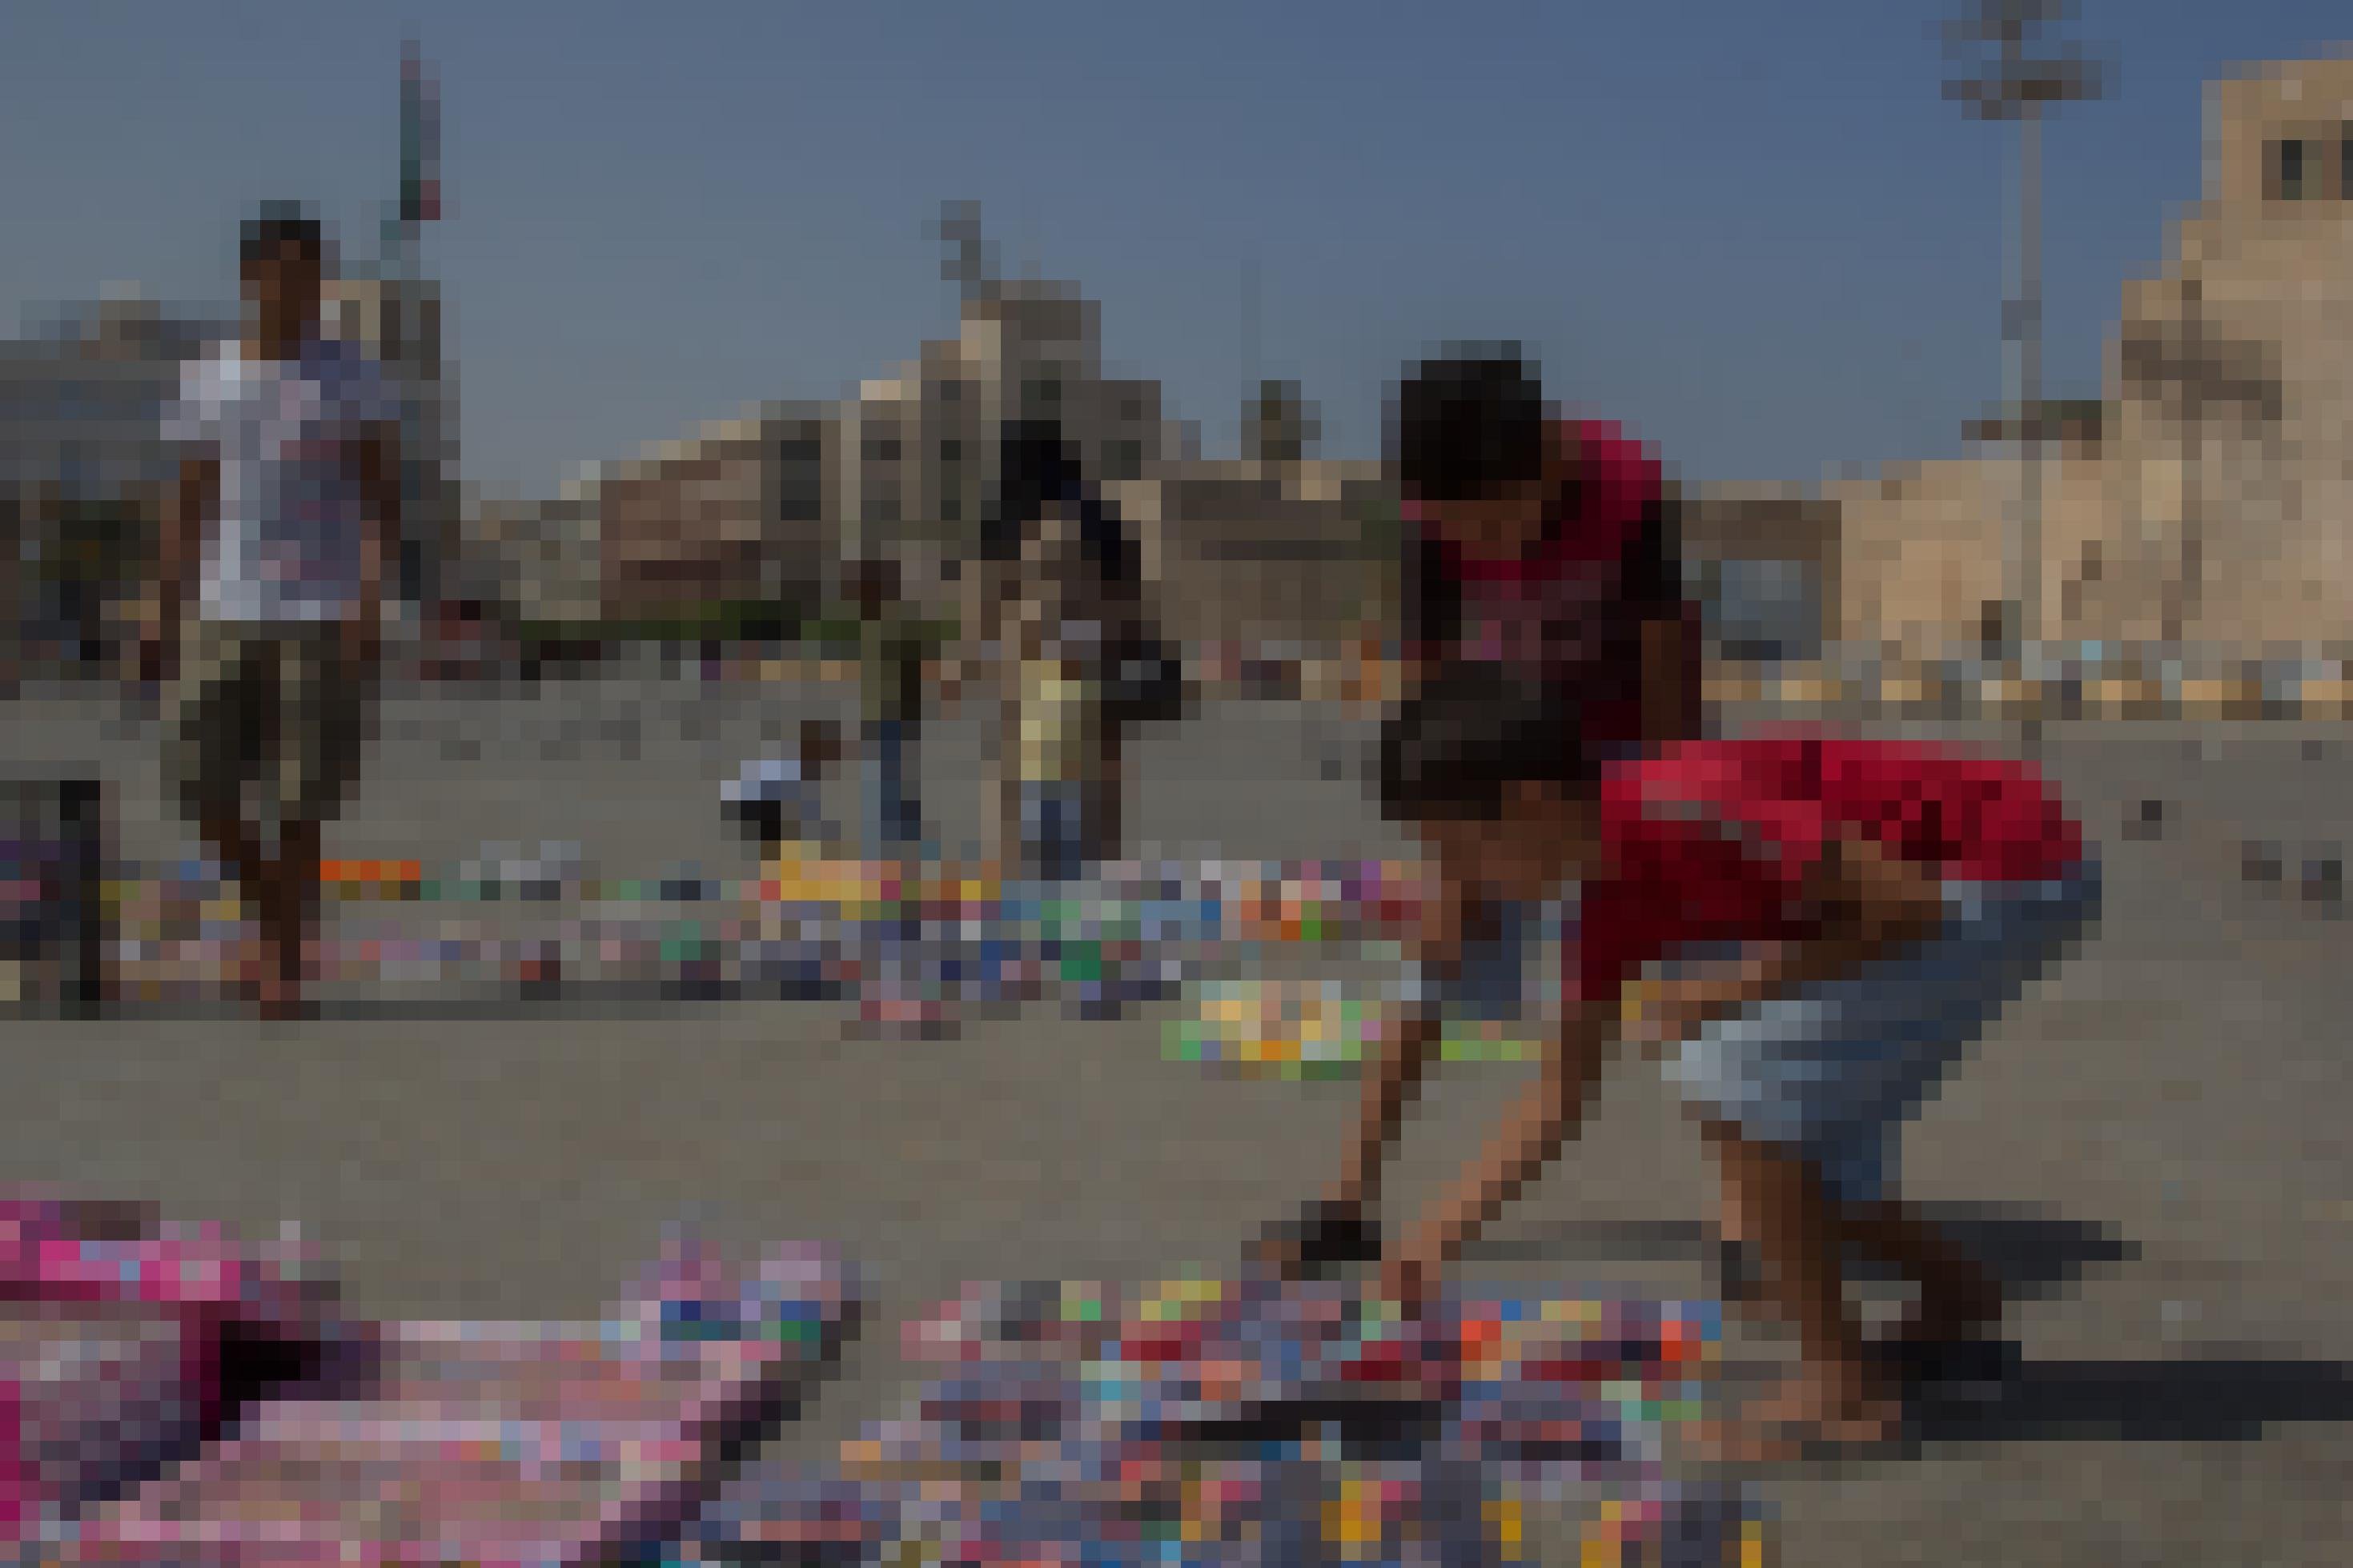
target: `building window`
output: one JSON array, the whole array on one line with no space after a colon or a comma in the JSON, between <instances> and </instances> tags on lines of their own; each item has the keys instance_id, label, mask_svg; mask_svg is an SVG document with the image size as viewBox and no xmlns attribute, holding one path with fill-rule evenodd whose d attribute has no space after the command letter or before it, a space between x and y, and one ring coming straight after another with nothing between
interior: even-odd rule
<instances>
[{"instance_id":1,"label":"building window","mask_svg":"<svg viewBox=\"0 0 2353 1568\"><path fill-rule=\"evenodd\" d=\"M957 496L951 494L943 498L941 508L942 521L951 523L959 522L962 519L961 499Z\"/></svg>"},{"instance_id":2,"label":"building window","mask_svg":"<svg viewBox=\"0 0 2353 1568\"><path fill-rule=\"evenodd\" d=\"M961 460L963 455L961 440L949 438L942 441L940 445L940 456L943 462L954 463Z\"/></svg>"},{"instance_id":3,"label":"building window","mask_svg":"<svg viewBox=\"0 0 2353 1568\"><path fill-rule=\"evenodd\" d=\"M814 437L786 438L778 444L778 458L785 463L817 463L822 461L822 445L820 439Z\"/></svg>"},{"instance_id":4,"label":"building window","mask_svg":"<svg viewBox=\"0 0 2353 1568\"><path fill-rule=\"evenodd\" d=\"M2272 182L2274 199L2288 201L2303 200L2307 196L2310 144L2303 139L2289 138L2272 143Z\"/></svg>"},{"instance_id":5,"label":"building window","mask_svg":"<svg viewBox=\"0 0 2353 1568\"><path fill-rule=\"evenodd\" d=\"M2340 131L2337 168L2339 199L2353 200L2353 127L2342 127Z\"/></svg>"},{"instance_id":6,"label":"building window","mask_svg":"<svg viewBox=\"0 0 2353 1568\"><path fill-rule=\"evenodd\" d=\"M879 462L897 462L900 458L900 443L896 437L870 438L865 445L865 454L868 460Z\"/></svg>"},{"instance_id":7,"label":"building window","mask_svg":"<svg viewBox=\"0 0 2353 1568\"><path fill-rule=\"evenodd\" d=\"M944 401L954 402L960 401L964 396L965 384L958 380L949 380L941 384L940 395Z\"/></svg>"},{"instance_id":8,"label":"building window","mask_svg":"<svg viewBox=\"0 0 2353 1568\"><path fill-rule=\"evenodd\" d=\"M812 524L823 521L823 491L821 482L805 479L786 481L778 488L778 521L786 524Z\"/></svg>"}]
</instances>

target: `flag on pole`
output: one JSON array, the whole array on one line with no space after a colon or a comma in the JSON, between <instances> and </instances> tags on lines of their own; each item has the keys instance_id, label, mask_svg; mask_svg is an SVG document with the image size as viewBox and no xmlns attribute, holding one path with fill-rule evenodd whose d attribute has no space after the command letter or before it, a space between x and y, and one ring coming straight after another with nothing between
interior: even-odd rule
<instances>
[{"instance_id":1,"label":"flag on pole","mask_svg":"<svg viewBox=\"0 0 2353 1568\"><path fill-rule=\"evenodd\" d=\"M402 75L402 115L400 221L406 226L436 221L440 216L439 137L438 83L427 74L414 43L405 52Z\"/></svg>"}]
</instances>

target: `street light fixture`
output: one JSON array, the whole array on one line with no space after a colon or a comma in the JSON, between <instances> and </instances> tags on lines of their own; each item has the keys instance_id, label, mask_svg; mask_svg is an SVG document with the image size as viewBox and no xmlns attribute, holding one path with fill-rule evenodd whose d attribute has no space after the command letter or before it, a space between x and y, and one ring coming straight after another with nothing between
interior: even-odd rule
<instances>
[{"instance_id":1,"label":"street light fixture","mask_svg":"<svg viewBox=\"0 0 2353 1568\"><path fill-rule=\"evenodd\" d=\"M2021 451L2021 504L2011 541L2013 585L2007 640L2023 669L2027 649L2041 637L2042 426L2041 405L2040 130L2044 110L2059 103L2104 96L2108 69L2069 43L2037 49L2045 29L2073 16L2073 0L1977 0L1966 15L1943 24L1947 50L1957 68L1945 83L1945 97L1961 104L1973 119L2016 121L2019 126L2015 268L2002 315L2009 404L2002 425ZM2030 716L2024 736L2031 751L2039 741L2039 723Z\"/></svg>"}]
</instances>

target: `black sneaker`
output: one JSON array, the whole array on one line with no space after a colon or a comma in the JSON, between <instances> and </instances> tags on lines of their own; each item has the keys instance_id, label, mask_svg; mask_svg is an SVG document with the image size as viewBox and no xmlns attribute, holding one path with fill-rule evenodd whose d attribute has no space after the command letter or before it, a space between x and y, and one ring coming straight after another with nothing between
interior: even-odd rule
<instances>
[{"instance_id":1,"label":"black sneaker","mask_svg":"<svg viewBox=\"0 0 2353 1568\"><path fill-rule=\"evenodd\" d=\"M1320 1202L1311 1204L1292 1218L1266 1227L1252 1253L1254 1259L1284 1278L1324 1277L1337 1269L1378 1262L1382 1248L1379 1230L1357 1208Z\"/></svg>"}]
</instances>

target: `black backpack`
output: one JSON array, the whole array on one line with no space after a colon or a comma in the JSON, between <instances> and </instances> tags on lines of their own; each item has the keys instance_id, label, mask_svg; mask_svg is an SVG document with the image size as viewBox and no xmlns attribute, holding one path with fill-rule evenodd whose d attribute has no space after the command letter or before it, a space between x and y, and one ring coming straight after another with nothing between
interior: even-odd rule
<instances>
[{"instance_id":1,"label":"black backpack","mask_svg":"<svg viewBox=\"0 0 2353 1568\"><path fill-rule=\"evenodd\" d=\"M1190 694L1179 652L1165 639L1147 629L1140 629L1128 636L1114 651L1111 663L1105 701L1113 719L1118 722L1153 722L1180 719L1188 710Z\"/></svg>"}]
</instances>

